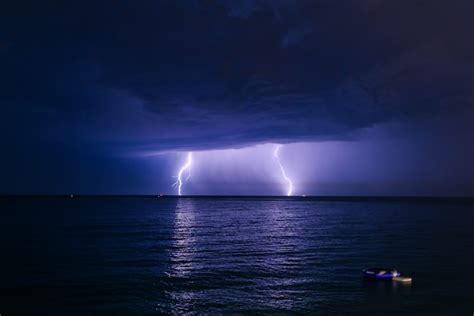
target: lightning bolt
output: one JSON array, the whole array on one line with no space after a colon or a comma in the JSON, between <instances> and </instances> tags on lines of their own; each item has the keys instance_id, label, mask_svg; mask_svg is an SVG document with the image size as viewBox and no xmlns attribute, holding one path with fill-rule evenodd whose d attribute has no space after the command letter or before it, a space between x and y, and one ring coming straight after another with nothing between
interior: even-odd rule
<instances>
[{"instance_id":1,"label":"lightning bolt","mask_svg":"<svg viewBox=\"0 0 474 316\"><path fill-rule=\"evenodd\" d=\"M190 180L189 179L191 175L192 153L190 152L189 152L188 151L186 163L181 167L177 176L176 175L177 179L176 181L173 185L173 187L178 187L178 195L181 196L183 181L182 176L183 178L183 174L187 169L188 171L188 175L186 179L184 181Z\"/></svg>"},{"instance_id":2,"label":"lightning bolt","mask_svg":"<svg viewBox=\"0 0 474 316\"><path fill-rule=\"evenodd\" d=\"M273 153L276 160L278 164L283 178L288 184L287 196L291 196L292 194L293 189L293 185L291 180L286 174L280 159L279 154L279 153L281 146L279 143L278 146L277 144Z\"/></svg>"}]
</instances>

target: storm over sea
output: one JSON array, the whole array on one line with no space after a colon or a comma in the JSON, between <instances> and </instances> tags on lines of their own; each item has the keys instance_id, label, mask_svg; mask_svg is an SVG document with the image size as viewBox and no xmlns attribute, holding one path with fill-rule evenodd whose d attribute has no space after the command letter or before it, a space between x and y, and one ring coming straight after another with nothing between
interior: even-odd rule
<instances>
[{"instance_id":1,"label":"storm over sea","mask_svg":"<svg viewBox=\"0 0 474 316\"><path fill-rule=\"evenodd\" d=\"M396 315L400 313L434 315L458 314L471 315L474 311L474 212L472 199L347 199L251 197L199 197L193 198L155 197L27 197L0 197L0 224L0 314L5 315L98 314L129 315L182 313L235 314L261 313L364 314ZM369 282L362 278L361 270L372 265L393 267L414 279L411 285L391 282Z\"/></svg>"}]
</instances>

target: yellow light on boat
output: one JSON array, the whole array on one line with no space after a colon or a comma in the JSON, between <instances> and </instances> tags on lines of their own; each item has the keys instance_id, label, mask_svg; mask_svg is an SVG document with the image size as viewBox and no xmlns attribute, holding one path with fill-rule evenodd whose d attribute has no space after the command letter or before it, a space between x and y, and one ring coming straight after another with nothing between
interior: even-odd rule
<instances>
[{"instance_id":1,"label":"yellow light on boat","mask_svg":"<svg viewBox=\"0 0 474 316\"><path fill-rule=\"evenodd\" d=\"M410 277L404 277L401 276L397 277L393 277L392 280L394 281L406 283L410 283L412 282L412 278Z\"/></svg>"}]
</instances>

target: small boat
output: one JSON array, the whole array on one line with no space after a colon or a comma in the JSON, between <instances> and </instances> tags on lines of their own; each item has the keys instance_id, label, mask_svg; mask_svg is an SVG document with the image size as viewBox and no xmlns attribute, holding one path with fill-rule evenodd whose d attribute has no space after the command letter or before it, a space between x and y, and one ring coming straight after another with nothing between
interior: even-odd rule
<instances>
[{"instance_id":1,"label":"small boat","mask_svg":"<svg viewBox=\"0 0 474 316\"><path fill-rule=\"evenodd\" d=\"M369 269L365 269L362 271L365 278L372 279L390 280L396 277L400 277L400 272L394 269L390 268L367 268Z\"/></svg>"}]
</instances>

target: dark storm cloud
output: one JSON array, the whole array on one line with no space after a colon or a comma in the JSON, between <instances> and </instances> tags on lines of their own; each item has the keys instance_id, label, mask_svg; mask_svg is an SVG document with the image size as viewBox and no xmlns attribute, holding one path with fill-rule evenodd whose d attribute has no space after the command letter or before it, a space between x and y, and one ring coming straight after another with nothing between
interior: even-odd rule
<instances>
[{"instance_id":1,"label":"dark storm cloud","mask_svg":"<svg viewBox=\"0 0 474 316\"><path fill-rule=\"evenodd\" d=\"M5 134L15 133L28 140L45 138L106 145L126 151L142 151L231 147L268 141L288 142L349 137L359 129L386 122L416 117L438 116L457 111L472 116L473 94L473 1L322 1L142 1L130 3L120 1L66 2L13 2L1 10L0 53L2 70L0 78Z\"/></svg>"}]
</instances>

